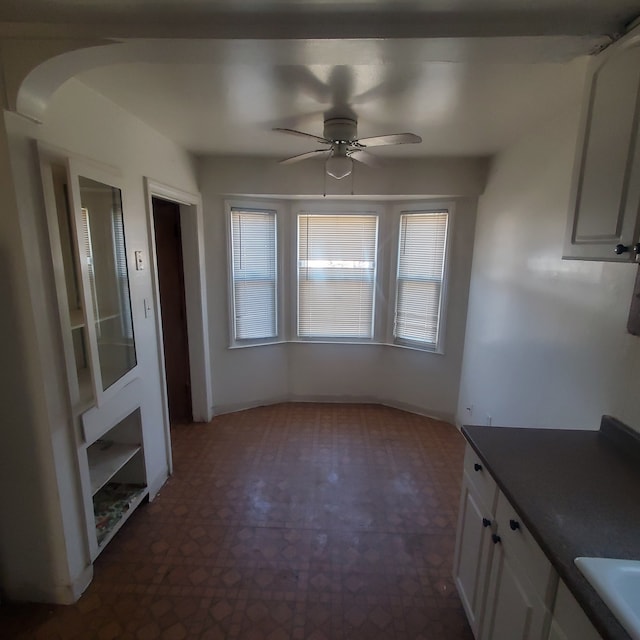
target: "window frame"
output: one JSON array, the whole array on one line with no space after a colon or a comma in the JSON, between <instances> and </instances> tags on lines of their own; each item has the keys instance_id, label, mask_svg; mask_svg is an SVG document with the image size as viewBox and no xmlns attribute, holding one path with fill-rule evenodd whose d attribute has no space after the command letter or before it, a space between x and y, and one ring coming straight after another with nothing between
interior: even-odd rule
<instances>
[{"instance_id":1,"label":"window frame","mask_svg":"<svg viewBox=\"0 0 640 640\"><path fill-rule=\"evenodd\" d=\"M239 198L224 200L227 253L227 299L229 331L228 349L247 348L257 346L289 343L318 344L368 344L413 350L428 354L443 355L446 337L452 245L455 241L455 200L430 199L373 201L364 199L359 201L302 199ZM377 217L372 333L371 338L303 337L297 335L299 302L298 269L299 256L297 243L299 215L373 215ZM394 321L397 296L398 252L400 240L400 223L402 214L439 212L448 212L448 221L441 295L438 337L436 345L394 338ZM276 212L276 316L277 336L272 338L235 340L231 216L231 209L238 209Z\"/></svg>"},{"instance_id":2,"label":"window frame","mask_svg":"<svg viewBox=\"0 0 640 640\"><path fill-rule=\"evenodd\" d=\"M382 245L380 235L384 227L383 208L364 201L357 203L333 200L329 203L313 203L312 207L293 206L291 220L291 284L292 288L291 323L291 342L326 344L376 344L379 333L378 325L379 321L379 284L382 277L381 260L381 249ZM298 268L300 257L298 242L300 216L373 216L376 220L375 245L375 264L373 278L373 292L370 337L299 336L299 327L300 291L299 285Z\"/></svg>"},{"instance_id":3,"label":"window frame","mask_svg":"<svg viewBox=\"0 0 640 640\"><path fill-rule=\"evenodd\" d=\"M453 230L455 215L455 201L417 201L408 205L404 203L393 206L393 223L394 228L390 236L393 243L393 249L389 271L389 299L387 322L388 322L387 343L396 347L407 348L435 354L444 355L446 334L449 285ZM444 260L441 284L437 339L435 343L430 343L402 338L396 338L395 333L395 320L399 291L399 248L401 236L400 226L403 215L438 213L447 212L447 229L444 250Z\"/></svg>"},{"instance_id":4,"label":"window frame","mask_svg":"<svg viewBox=\"0 0 640 640\"><path fill-rule=\"evenodd\" d=\"M227 255L227 296L229 348L231 349L273 344L283 343L283 309L282 248L282 226L283 208L281 203L277 201L249 200L226 200L225 205L225 216ZM232 213L237 210L252 212L275 214L275 255L276 259L275 278L275 320L276 336L262 338L236 338L235 309L235 298L233 250Z\"/></svg>"}]
</instances>

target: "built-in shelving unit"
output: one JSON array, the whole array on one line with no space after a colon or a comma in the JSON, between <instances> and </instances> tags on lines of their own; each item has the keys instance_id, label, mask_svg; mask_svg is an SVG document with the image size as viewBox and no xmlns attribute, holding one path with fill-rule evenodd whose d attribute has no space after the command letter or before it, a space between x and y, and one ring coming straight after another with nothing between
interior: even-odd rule
<instances>
[{"instance_id":1,"label":"built-in shelving unit","mask_svg":"<svg viewBox=\"0 0 640 640\"><path fill-rule=\"evenodd\" d=\"M92 499L92 504L97 545L96 555L100 552L112 537L130 516L138 505L148 494L143 449L141 445L141 417L140 410L136 409L86 448Z\"/></svg>"},{"instance_id":2,"label":"built-in shelving unit","mask_svg":"<svg viewBox=\"0 0 640 640\"><path fill-rule=\"evenodd\" d=\"M70 427L77 450L78 473L82 491L90 558L92 562L143 500L149 495L142 424L143 392L135 382L139 379L131 303L122 196L119 178L92 165L62 156L58 150L41 148L42 175L71 410Z\"/></svg>"},{"instance_id":3,"label":"built-in shelving unit","mask_svg":"<svg viewBox=\"0 0 640 640\"><path fill-rule=\"evenodd\" d=\"M88 462L90 470L92 495L94 495L137 453L141 450L141 446L132 444L121 443L100 439L87 449Z\"/></svg>"},{"instance_id":4,"label":"built-in shelving unit","mask_svg":"<svg viewBox=\"0 0 640 640\"><path fill-rule=\"evenodd\" d=\"M148 494L148 489L145 485L108 483L93 497L96 534L98 546L98 553L104 548Z\"/></svg>"},{"instance_id":5,"label":"built-in shelving unit","mask_svg":"<svg viewBox=\"0 0 640 640\"><path fill-rule=\"evenodd\" d=\"M78 308L79 309L70 309L69 312L70 326L73 331L80 329L85 326L84 314L82 309Z\"/></svg>"}]
</instances>

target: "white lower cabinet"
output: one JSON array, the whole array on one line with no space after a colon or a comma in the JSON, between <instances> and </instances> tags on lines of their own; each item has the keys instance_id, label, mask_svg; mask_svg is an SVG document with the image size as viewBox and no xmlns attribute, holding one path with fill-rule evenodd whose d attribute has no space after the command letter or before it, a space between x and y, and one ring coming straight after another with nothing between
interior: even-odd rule
<instances>
[{"instance_id":1,"label":"white lower cabinet","mask_svg":"<svg viewBox=\"0 0 640 640\"><path fill-rule=\"evenodd\" d=\"M526 580L520 573L516 564L502 548L498 548L494 556L492 567L487 605L483 619L481 638L497 640L507 640L542 639L549 615L548 610L532 591Z\"/></svg>"},{"instance_id":2,"label":"white lower cabinet","mask_svg":"<svg viewBox=\"0 0 640 640\"><path fill-rule=\"evenodd\" d=\"M483 523L491 522L486 518L486 513L480 505L471 485L465 482L462 511L461 515L464 524L458 545L458 551L455 568L455 578L457 587L471 627L476 635L483 605L488 562L490 561L492 550L491 533L490 524L485 527Z\"/></svg>"},{"instance_id":3,"label":"white lower cabinet","mask_svg":"<svg viewBox=\"0 0 640 640\"><path fill-rule=\"evenodd\" d=\"M496 515L496 531L493 535L494 547L487 589L486 603L479 638L487 640L544 640L547 634L557 577L550 564L511 508L504 495L499 493Z\"/></svg>"},{"instance_id":4,"label":"white lower cabinet","mask_svg":"<svg viewBox=\"0 0 640 640\"><path fill-rule=\"evenodd\" d=\"M468 445L466 449L454 563L454 579L460 598L476 640L603 640L566 586L559 578L551 564L473 449Z\"/></svg>"},{"instance_id":5,"label":"white lower cabinet","mask_svg":"<svg viewBox=\"0 0 640 640\"><path fill-rule=\"evenodd\" d=\"M484 605L489 564L493 553L493 545L491 537L493 532L493 515L497 490L495 483L475 454L469 446L466 451L454 565L454 578L461 600L474 635L478 637L479 626Z\"/></svg>"},{"instance_id":6,"label":"white lower cabinet","mask_svg":"<svg viewBox=\"0 0 640 640\"><path fill-rule=\"evenodd\" d=\"M601 636L595 629L577 602L564 583L560 581L558 587L557 594L554 607L553 616L548 637L548 640L602 640Z\"/></svg>"},{"instance_id":7,"label":"white lower cabinet","mask_svg":"<svg viewBox=\"0 0 640 640\"><path fill-rule=\"evenodd\" d=\"M547 640L557 582L557 575L546 557L481 462L469 446L466 457L454 565L454 579L476 640Z\"/></svg>"}]
</instances>

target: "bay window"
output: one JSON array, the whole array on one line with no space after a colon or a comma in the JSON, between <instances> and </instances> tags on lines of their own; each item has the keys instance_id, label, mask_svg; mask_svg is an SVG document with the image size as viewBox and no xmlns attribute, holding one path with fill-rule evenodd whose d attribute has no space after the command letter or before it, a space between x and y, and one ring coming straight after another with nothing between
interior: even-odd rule
<instances>
[{"instance_id":1,"label":"bay window","mask_svg":"<svg viewBox=\"0 0 640 640\"><path fill-rule=\"evenodd\" d=\"M308 342L355 342L392 345L437 353L443 353L444 316L449 240L454 203L406 203L402 205L361 203L345 204L322 202L309 212L281 201L228 201L230 347L238 347L291 341ZM285 276L280 283L281 268Z\"/></svg>"}]
</instances>

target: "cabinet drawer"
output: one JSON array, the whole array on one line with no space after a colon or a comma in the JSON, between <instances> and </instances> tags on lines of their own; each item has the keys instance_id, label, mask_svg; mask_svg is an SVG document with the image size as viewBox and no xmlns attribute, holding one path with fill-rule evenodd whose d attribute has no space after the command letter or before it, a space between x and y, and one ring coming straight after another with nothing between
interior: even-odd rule
<instances>
[{"instance_id":1,"label":"cabinet drawer","mask_svg":"<svg viewBox=\"0 0 640 640\"><path fill-rule=\"evenodd\" d=\"M548 559L524 524L519 516L503 493L499 492L496 510L496 516L497 530L506 553L519 568L523 576L526 576L536 594L548 608L552 602L557 582L557 575Z\"/></svg>"},{"instance_id":2,"label":"cabinet drawer","mask_svg":"<svg viewBox=\"0 0 640 640\"><path fill-rule=\"evenodd\" d=\"M464 471L469 481L473 486L484 507L493 515L498 491L496 483L484 464L477 455L470 445L467 445L465 453L464 466Z\"/></svg>"}]
</instances>

